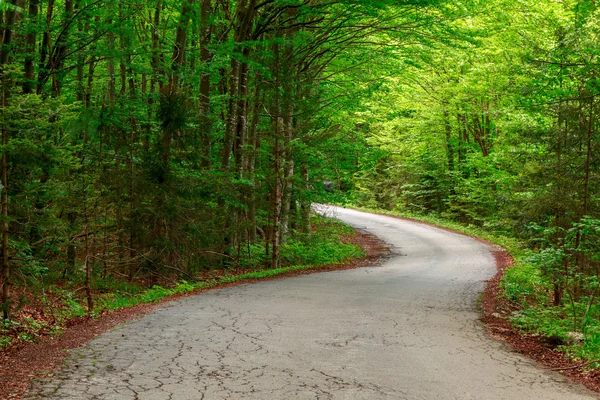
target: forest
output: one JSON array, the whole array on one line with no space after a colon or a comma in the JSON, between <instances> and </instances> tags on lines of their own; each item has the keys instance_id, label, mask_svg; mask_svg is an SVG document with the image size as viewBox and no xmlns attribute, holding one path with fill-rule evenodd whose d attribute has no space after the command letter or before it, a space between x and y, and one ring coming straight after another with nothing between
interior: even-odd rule
<instances>
[{"instance_id":1,"label":"forest","mask_svg":"<svg viewBox=\"0 0 600 400\"><path fill-rule=\"evenodd\" d=\"M168 282L185 288L206 272L236 268L275 269L291 265L334 262L360 252L337 241L344 228L310 215L312 202L330 202L409 215L428 216L476 228L519 244L517 264L504 280L505 296L523 309L513 318L516 325L567 340L571 332L584 334L578 356L600 352L600 280L600 164L598 51L600 14L595 0L469 0L462 2L439 0L155 0L146 2L107 0L5 0L0 3L1 165L2 333L16 329L28 338L33 320L12 318L29 302L60 301L76 314L91 313L105 306L108 298L122 300Z\"/></svg>"}]
</instances>

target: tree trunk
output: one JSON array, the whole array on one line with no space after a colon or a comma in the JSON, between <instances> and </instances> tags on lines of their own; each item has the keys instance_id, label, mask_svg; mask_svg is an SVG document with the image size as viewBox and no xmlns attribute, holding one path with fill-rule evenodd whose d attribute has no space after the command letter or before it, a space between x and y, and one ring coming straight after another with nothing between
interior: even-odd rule
<instances>
[{"instance_id":1,"label":"tree trunk","mask_svg":"<svg viewBox=\"0 0 600 400\"><path fill-rule=\"evenodd\" d=\"M446 109L443 114L444 116L444 123L445 139L447 152L448 166L448 171L454 171L454 147L451 142L452 136L452 129L449 117L449 113Z\"/></svg>"},{"instance_id":2,"label":"tree trunk","mask_svg":"<svg viewBox=\"0 0 600 400\"><path fill-rule=\"evenodd\" d=\"M274 163L274 182L272 196L272 208L273 218L271 230L271 268L274 269L280 267L280 221L282 202L282 181L281 160L280 127L281 123L279 118L277 116L275 126L275 141L273 149Z\"/></svg>"},{"instance_id":3,"label":"tree trunk","mask_svg":"<svg viewBox=\"0 0 600 400\"><path fill-rule=\"evenodd\" d=\"M248 132L248 75L249 69L247 63L242 63L240 67L240 82L239 97L237 107L237 122L235 130L236 131L235 135L234 154L236 170L237 173L240 177L242 175L245 162L246 151L245 150Z\"/></svg>"},{"instance_id":4,"label":"tree trunk","mask_svg":"<svg viewBox=\"0 0 600 400\"><path fill-rule=\"evenodd\" d=\"M40 57L38 73L37 88L37 94L41 94L48 78L49 70L48 72L47 58L49 57L51 42L51 35L50 37L52 18L53 20L54 0L48 0L46 12L45 30L42 38L42 42L40 48Z\"/></svg>"},{"instance_id":5,"label":"tree trunk","mask_svg":"<svg viewBox=\"0 0 600 400\"><path fill-rule=\"evenodd\" d=\"M238 100L240 73L241 66L239 61L232 59L231 62L231 69L229 79L229 99L223 147L221 161L221 169L225 171L229 170L235 135L235 130L237 122Z\"/></svg>"},{"instance_id":6,"label":"tree trunk","mask_svg":"<svg viewBox=\"0 0 600 400\"><path fill-rule=\"evenodd\" d=\"M182 8L179 21L176 32L176 36L172 56L172 68L170 80L170 85L174 88L178 87L179 83L179 78L180 68L185 65L185 56L187 37L188 26L193 10L193 6L196 0L183 0Z\"/></svg>"},{"instance_id":7,"label":"tree trunk","mask_svg":"<svg viewBox=\"0 0 600 400\"><path fill-rule=\"evenodd\" d=\"M567 136L567 120L565 117L565 131L562 130L563 114L564 113L562 101L558 104L557 119L557 128L558 133L557 138L557 144L555 172L555 180L559 186L559 192L562 184L562 178L560 177L562 174L562 152L563 136ZM558 265L552 273L553 287L553 306L559 306L562 301L562 289L560 277L560 273L558 269ZM555 208L554 222L555 232L553 235L553 239L554 245L559 246L560 244L559 228L561 219L564 211L558 207Z\"/></svg>"},{"instance_id":8,"label":"tree trunk","mask_svg":"<svg viewBox=\"0 0 600 400\"><path fill-rule=\"evenodd\" d=\"M586 144L587 148L585 164L584 177L584 185L583 212L583 216L587 215L589 211L589 204L590 196L589 192L590 174L590 169L592 157L592 148L593 130L594 104L595 98L593 95L590 101L589 118L587 126L587 131Z\"/></svg>"},{"instance_id":9,"label":"tree trunk","mask_svg":"<svg viewBox=\"0 0 600 400\"><path fill-rule=\"evenodd\" d=\"M284 127L283 148L284 146L282 165L283 172L282 183L282 187L283 191L282 195L281 218L280 243L285 245L289 231L293 184L294 163L292 147L293 131L293 119L292 94L288 91L289 100L287 101L284 120Z\"/></svg>"},{"instance_id":10,"label":"tree trunk","mask_svg":"<svg viewBox=\"0 0 600 400\"><path fill-rule=\"evenodd\" d=\"M210 168L211 132L212 128L210 112L210 74L208 66L211 61L212 56L208 48L210 42L212 29L210 22L211 0L201 0L200 23L200 59L201 65L200 86L199 109L200 125L199 123L202 149L201 164L202 168Z\"/></svg>"},{"instance_id":11,"label":"tree trunk","mask_svg":"<svg viewBox=\"0 0 600 400\"><path fill-rule=\"evenodd\" d=\"M256 197L257 181L255 175L255 170L256 156L260 140L258 130L261 103L260 98L260 75L257 73L254 80L255 88L254 96L252 106L252 118L248 130L248 143L245 160L246 161L245 170L246 178L252 181L252 185L249 189L247 199L248 214L247 219L248 242L255 243L257 238L256 203Z\"/></svg>"},{"instance_id":12,"label":"tree trunk","mask_svg":"<svg viewBox=\"0 0 600 400\"><path fill-rule=\"evenodd\" d=\"M91 266L90 262L91 254L90 250L89 229L89 224L86 220L85 231L85 276L84 287L87 300L88 309L88 313L92 313L94 306L91 288ZM85 210L86 216L87 220L87 210Z\"/></svg>"},{"instance_id":13,"label":"tree trunk","mask_svg":"<svg viewBox=\"0 0 600 400\"><path fill-rule=\"evenodd\" d=\"M108 91L106 95L106 99L113 105L116 99L116 88L115 65L114 57L115 47L115 34L112 32L108 32L107 35L108 47L110 55L107 60L108 86ZM112 24L112 19L109 18L106 22L108 26Z\"/></svg>"},{"instance_id":14,"label":"tree trunk","mask_svg":"<svg viewBox=\"0 0 600 400\"><path fill-rule=\"evenodd\" d=\"M39 0L29 0L29 32L26 36L26 54L24 64L24 73L23 94L30 94L33 92L34 84L34 64L36 40L36 30L32 29L30 25L38 23L37 22L39 7Z\"/></svg>"},{"instance_id":15,"label":"tree trunk","mask_svg":"<svg viewBox=\"0 0 600 400\"><path fill-rule=\"evenodd\" d=\"M10 315L9 311L10 281L9 248L9 234L8 211L8 192L7 187L8 183L7 174L7 156L6 152L2 152L2 191L1 198L2 216L4 220L2 224L2 304L4 305L3 314L3 319L9 319ZM2 136L2 142L5 147L8 142L8 133L4 122L3 121ZM4 88L3 90L3 98L5 95Z\"/></svg>"},{"instance_id":16,"label":"tree trunk","mask_svg":"<svg viewBox=\"0 0 600 400\"><path fill-rule=\"evenodd\" d=\"M236 16L237 28L234 33L234 53L231 59L231 67L229 79L229 100L224 142L221 160L221 169L225 171L230 170L231 157L237 132L238 120L240 113L243 112L240 108L240 97L243 91L243 86L244 82L243 75L248 66L243 66L241 62L237 59L241 44L250 38L251 30L256 11L256 0L250 0L249 5L247 0L239 0L236 10ZM250 56L250 49L246 48L243 51L243 57L246 58Z\"/></svg>"},{"instance_id":17,"label":"tree trunk","mask_svg":"<svg viewBox=\"0 0 600 400\"><path fill-rule=\"evenodd\" d=\"M8 178L7 151L2 151L1 177L2 185L0 202L3 221L2 226L2 294L3 316L5 320L10 318L10 286L11 274L9 260L9 243ZM4 70L10 58L13 34L13 28L16 16L16 13L13 8L6 11L6 17L5 26L0 53L0 69L2 89L2 110L6 110L10 89L7 87L10 83ZM3 147L7 147L9 140L9 134L6 120L2 120L2 141ZM16 8L18 1L14 0L10 3Z\"/></svg>"},{"instance_id":18,"label":"tree trunk","mask_svg":"<svg viewBox=\"0 0 600 400\"><path fill-rule=\"evenodd\" d=\"M154 73L151 78L150 87L149 105L152 105L152 96L155 92L157 83L160 85L159 81L157 80L157 76L161 75L164 59L162 55L159 32L161 20L161 12L163 5L163 0L157 0L155 7L153 21L153 25L151 30L152 46L152 66Z\"/></svg>"},{"instance_id":19,"label":"tree trunk","mask_svg":"<svg viewBox=\"0 0 600 400\"><path fill-rule=\"evenodd\" d=\"M65 12L63 25L58 38L56 48L51 54L49 68L52 72L53 86L55 95L58 97L61 93L63 76L64 72L62 70L67 55L68 41L70 34L74 9L74 0L65 0Z\"/></svg>"},{"instance_id":20,"label":"tree trunk","mask_svg":"<svg viewBox=\"0 0 600 400\"><path fill-rule=\"evenodd\" d=\"M274 50L275 92L273 110L270 114L274 120L273 170L272 211L273 219L270 231L271 253L271 268L275 269L280 266L280 221L282 201L282 180L281 149L281 139L283 136L281 131L285 128L282 119L282 109L280 92L279 88L281 83L280 74L281 73L279 44L275 43Z\"/></svg>"},{"instance_id":21,"label":"tree trunk","mask_svg":"<svg viewBox=\"0 0 600 400\"><path fill-rule=\"evenodd\" d=\"M305 192L302 197L301 204L301 216L300 229L302 233L309 234L310 232L310 219L311 203L308 197L308 193L310 189L309 178L309 172L307 167L303 166L300 170L301 177L303 184L303 189Z\"/></svg>"}]
</instances>

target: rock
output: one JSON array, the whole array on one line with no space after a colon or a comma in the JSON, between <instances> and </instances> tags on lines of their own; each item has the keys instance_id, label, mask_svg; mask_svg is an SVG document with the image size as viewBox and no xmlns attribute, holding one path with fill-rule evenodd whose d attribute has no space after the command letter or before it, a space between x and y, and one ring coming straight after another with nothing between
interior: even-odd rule
<instances>
[{"instance_id":1,"label":"rock","mask_svg":"<svg viewBox=\"0 0 600 400\"><path fill-rule=\"evenodd\" d=\"M567 336L573 341L571 342L578 344L583 342L584 340L584 336L582 333L576 332L569 332Z\"/></svg>"}]
</instances>

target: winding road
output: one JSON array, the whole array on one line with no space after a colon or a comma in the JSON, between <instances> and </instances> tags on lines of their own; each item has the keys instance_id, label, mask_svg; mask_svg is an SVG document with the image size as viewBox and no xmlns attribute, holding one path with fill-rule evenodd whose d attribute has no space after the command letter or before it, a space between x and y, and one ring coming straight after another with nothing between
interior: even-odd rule
<instances>
[{"instance_id":1,"label":"winding road","mask_svg":"<svg viewBox=\"0 0 600 400\"><path fill-rule=\"evenodd\" d=\"M370 399L458 399L563 400L596 398L593 394L511 351L506 346L487 337L483 325L478 321L477 302L478 294L495 271L491 248L473 239L428 226L398 219L339 208L321 208L320 212L329 214L380 237L392 246L393 254L381 266L315 274L212 291L169 304L154 312L102 335L82 348L71 352L66 367L52 378L37 381L25 398L74 399L141 399L145 400L226 399Z\"/></svg>"}]
</instances>

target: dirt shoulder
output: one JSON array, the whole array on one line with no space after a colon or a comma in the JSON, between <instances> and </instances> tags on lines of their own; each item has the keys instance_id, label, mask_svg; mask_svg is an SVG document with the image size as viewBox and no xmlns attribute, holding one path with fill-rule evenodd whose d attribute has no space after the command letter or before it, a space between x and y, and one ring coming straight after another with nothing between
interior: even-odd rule
<instances>
[{"instance_id":1,"label":"dirt shoulder","mask_svg":"<svg viewBox=\"0 0 600 400\"><path fill-rule=\"evenodd\" d=\"M509 320L512 313L516 310L516 306L503 299L500 292L500 282L505 273L506 269L513 265L513 259L507 251L495 251L493 254L496 260L497 272L495 276L488 281L482 299L482 309L483 315L481 319L486 325L487 332L491 337L510 344L515 351L535 360L550 370L557 371L575 381L584 385L595 393L600 393L600 371L586 369L588 363L577 362L569 359L565 354L555 349L555 345L550 342L542 335L524 333L513 327Z\"/></svg>"},{"instance_id":2,"label":"dirt shoulder","mask_svg":"<svg viewBox=\"0 0 600 400\"><path fill-rule=\"evenodd\" d=\"M126 321L143 316L163 304L200 293L204 290L198 290L187 294L168 297L163 299L159 302L148 304L142 304L131 308L115 310L95 318L83 317L71 321L62 335L45 337L38 343L26 343L0 352L0 399L21 399L24 392L32 379L42 376L52 376L52 371L63 363L68 350L81 346L97 336ZM347 242L359 245L366 253L365 257L346 263L321 266L306 270L286 273L269 279L278 279L326 271L343 270L375 265L379 263L381 259L389 254L389 249L386 244L375 236L364 232L358 231L356 235L346 238ZM213 290L265 280L248 279L230 284L226 284L207 290Z\"/></svg>"}]
</instances>

